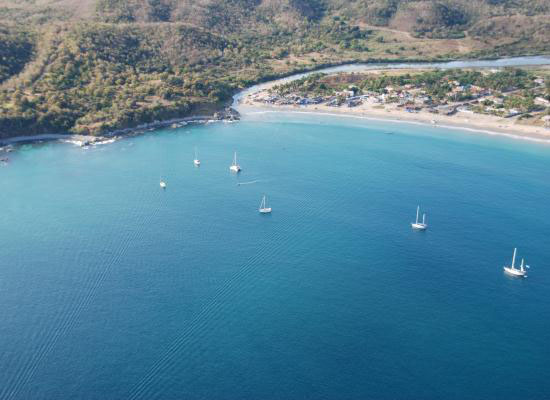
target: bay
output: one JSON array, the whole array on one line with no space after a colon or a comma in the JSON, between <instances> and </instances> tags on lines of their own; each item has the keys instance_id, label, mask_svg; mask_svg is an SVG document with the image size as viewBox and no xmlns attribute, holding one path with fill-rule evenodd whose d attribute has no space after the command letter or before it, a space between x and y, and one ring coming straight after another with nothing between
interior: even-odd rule
<instances>
[{"instance_id":1,"label":"bay","mask_svg":"<svg viewBox=\"0 0 550 400\"><path fill-rule=\"evenodd\" d=\"M315 115L257 113L236 124L213 124L161 131L86 150L61 144L26 145L12 155L10 165L1 169L0 212L0 398L5 399L238 399L368 399L538 399L550 397L549 342L550 149L547 145L436 127ZM503 274L502 266L510 260L514 246L532 267L526 280L511 279ZM418 204L427 212L429 230L422 233L409 229ZM273 215L258 215L261 195L267 194ZM228 172L234 150L244 171L237 176ZM202 167L193 167L194 146L198 147ZM169 187L164 191L158 187L161 175Z\"/></svg>"}]
</instances>

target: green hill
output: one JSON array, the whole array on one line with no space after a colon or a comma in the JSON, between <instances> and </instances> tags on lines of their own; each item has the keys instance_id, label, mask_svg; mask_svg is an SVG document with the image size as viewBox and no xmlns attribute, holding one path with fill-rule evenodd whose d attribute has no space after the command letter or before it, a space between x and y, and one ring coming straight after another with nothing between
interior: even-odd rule
<instances>
[{"instance_id":1,"label":"green hill","mask_svg":"<svg viewBox=\"0 0 550 400\"><path fill-rule=\"evenodd\" d=\"M34 35L27 31L23 31L15 27L0 26L0 83L11 76L18 74L33 58L35 51L35 39Z\"/></svg>"},{"instance_id":2,"label":"green hill","mask_svg":"<svg viewBox=\"0 0 550 400\"><path fill-rule=\"evenodd\" d=\"M550 0L486 0L477 2L458 0L164 0L0 0L0 137L37 133L61 132L100 133L156 120L212 111L223 106L237 89L261 80L323 65L357 61L416 59L437 60L455 58L550 53Z\"/></svg>"}]
</instances>

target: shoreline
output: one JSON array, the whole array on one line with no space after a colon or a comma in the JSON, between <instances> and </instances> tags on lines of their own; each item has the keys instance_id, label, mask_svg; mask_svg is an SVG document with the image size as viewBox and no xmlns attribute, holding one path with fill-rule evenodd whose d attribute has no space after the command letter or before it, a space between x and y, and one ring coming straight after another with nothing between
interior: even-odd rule
<instances>
[{"instance_id":1,"label":"shoreline","mask_svg":"<svg viewBox=\"0 0 550 400\"><path fill-rule=\"evenodd\" d=\"M524 140L546 144L550 145L550 130L548 137L536 137L528 135L524 135L511 133L504 130L499 131L480 128L467 125L448 123L444 124L440 123L435 123L419 120L385 116L357 115L359 114L340 112L342 113L331 112L320 110L294 109L281 109L281 107L265 106L266 107L257 106L247 111L244 115L249 115L281 112L288 113L314 115L356 119L383 122L388 122L404 124L410 124L443 128L476 133L481 133L485 135L506 137L518 140Z\"/></svg>"},{"instance_id":2,"label":"shoreline","mask_svg":"<svg viewBox=\"0 0 550 400\"><path fill-rule=\"evenodd\" d=\"M371 107L359 107L347 109L325 106L321 104L302 106L279 106L256 103L253 98L273 86L291 81L313 73L362 72L371 72L404 69L489 68L500 68L510 66L541 66L550 65L550 55L539 55L498 58L433 61L408 60L386 61L378 60L325 65L321 67L287 75L258 83L240 90L232 96L232 99L209 116L199 115L151 122L128 128L117 129L99 136L78 135L67 133L58 133L18 136L0 139L0 152L5 147L11 148L15 145L59 140L81 146L111 143L125 137L141 135L146 132L169 127L176 128L190 124L204 124L214 122L233 122L239 119L239 113L245 115L250 112L250 108L271 112L279 111L353 117L374 120L423 124L472 131L492 135L497 135L546 143L550 143L550 128L511 124L509 119L477 114L464 117L458 115L450 116L428 113L424 111L412 114L401 110L389 110Z\"/></svg>"},{"instance_id":3,"label":"shoreline","mask_svg":"<svg viewBox=\"0 0 550 400\"><path fill-rule=\"evenodd\" d=\"M335 107L324 104L296 105L281 105L267 104L263 101L268 95L268 89L283 82L279 80L259 86L254 90L249 90L238 99L238 104L233 106L244 116L251 113L264 112L280 112L305 113L332 116L344 116L365 119L419 124L467 131L495 136L503 136L516 139L528 140L539 143L550 144L550 127L521 124L517 124L515 118L505 118L481 114L458 112L453 115L434 114L427 111L409 112L399 108L392 104L380 104L364 103L355 107Z\"/></svg>"},{"instance_id":4,"label":"shoreline","mask_svg":"<svg viewBox=\"0 0 550 400\"><path fill-rule=\"evenodd\" d=\"M146 132L169 127L174 129L185 126L189 124L205 124L214 122L231 121L235 119L229 119L225 116L221 118L216 114L223 113L227 107L221 109L211 116L200 115L159 121L139 125L135 127L115 130L100 136L83 135L73 134L46 134L19 136L4 139L0 139L0 151L5 147L9 147L15 145L37 143L47 141L61 141L74 144L83 147L90 145L95 145L111 143L122 138L136 136Z\"/></svg>"}]
</instances>

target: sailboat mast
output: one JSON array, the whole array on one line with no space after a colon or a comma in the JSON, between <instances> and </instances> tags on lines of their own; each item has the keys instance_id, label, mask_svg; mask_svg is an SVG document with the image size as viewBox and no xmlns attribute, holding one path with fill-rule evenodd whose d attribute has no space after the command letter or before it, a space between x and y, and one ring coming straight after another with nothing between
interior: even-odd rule
<instances>
[{"instance_id":1,"label":"sailboat mast","mask_svg":"<svg viewBox=\"0 0 550 400\"><path fill-rule=\"evenodd\" d=\"M423 217L422 223L425 224L425 219L426 215L424 212Z\"/></svg>"},{"instance_id":2,"label":"sailboat mast","mask_svg":"<svg viewBox=\"0 0 550 400\"><path fill-rule=\"evenodd\" d=\"M516 267L515 266L515 261L517 248L514 248L513 258L512 263L512 268Z\"/></svg>"},{"instance_id":3,"label":"sailboat mast","mask_svg":"<svg viewBox=\"0 0 550 400\"><path fill-rule=\"evenodd\" d=\"M417 206L416 220L416 224L418 224L419 216L419 206Z\"/></svg>"}]
</instances>

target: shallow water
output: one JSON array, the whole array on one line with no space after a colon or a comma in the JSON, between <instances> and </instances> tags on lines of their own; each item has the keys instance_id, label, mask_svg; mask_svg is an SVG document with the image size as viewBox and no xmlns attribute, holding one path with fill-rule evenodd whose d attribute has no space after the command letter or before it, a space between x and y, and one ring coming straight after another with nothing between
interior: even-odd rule
<instances>
[{"instance_id":1,"label":"shallow water","mask_svg":"<svg viewBox=\"0 0 550 400\"><path fill-rule=\"evenodd\" d=\"M549 340L550 290L550 146L418 125L279 113L253 115L238 124L214 124L158 132L86 150L63 144L29 145L12 155L10 166L0 168L2 187L0 191L0 399L305 399L541 399L550 397ZM511 279L502 273L502 265L510 260L514 245L532 267L526 280ZM428 213L429 231L422 233L409 229L418 204ZM257 209L264 192L274 210L271 216L259 216ZM238 177L228 172L234 149L244 170ZM198 146L202 166L193 167L193 146ZM160 176L169 184L165 192L159 188Z\"/></svg>"}]
</instances>

